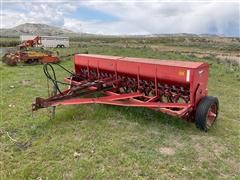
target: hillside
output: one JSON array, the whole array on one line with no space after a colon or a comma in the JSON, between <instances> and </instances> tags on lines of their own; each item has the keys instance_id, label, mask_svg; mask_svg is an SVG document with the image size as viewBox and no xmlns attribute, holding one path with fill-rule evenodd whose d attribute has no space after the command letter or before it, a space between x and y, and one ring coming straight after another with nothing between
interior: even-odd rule
<instances>
[{"instance_id":1,"label":"hillside","mask_svg":"<svg viewBox=\"0 0 240 180\"><path fill-rule=\"evenodd\" d=\"M0 36L3 37L17 37L20 35L32 35L30 34L37 35L56 36L62 36L77 37L81 35L86 36L92 36L111 37L116 37L115 35L104 35L96 34L80 33L74 32L70 30L44 24L25 23L12 28L10 28L0 29ZM116 36L119 37L133 37L138 38L167 37L213 37L220 38L222 37L212 34L198 34L180 33L176 33L174 34L157 34L141 35L135 34L137 35L122 35Z\"/></svg>"},{"instance_id":2,"label":"hillside","mask_svg":"<svg viewBox=\"0 0 240 180\"><path fill-rule=\"evenodd\" d=\"M51 26L45 24L41 24L25 23L12 28L6 29L0 29L1 36L4 37L15 37L21 35L28 35L32 34L37 35L58 36L79 36L79 34L69 30L60 28L59 27Z\"/></svg>"}]
</instances>

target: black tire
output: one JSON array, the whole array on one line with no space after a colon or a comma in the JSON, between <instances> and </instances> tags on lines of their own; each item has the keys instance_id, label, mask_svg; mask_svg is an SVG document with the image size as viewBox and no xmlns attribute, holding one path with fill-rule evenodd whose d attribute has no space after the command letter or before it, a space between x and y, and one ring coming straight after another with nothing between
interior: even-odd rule
<instances>
[{"instance_id":1,"label":"black tire","mask_svg":"<svg viewBox=\"0 0 240 180\"><path fill-rule=\"evenodd\" d=\"M62 46L60 45L55 46L58 48L59 48Z\"/></svg>"},{"instance_id":2,"label":"black tire","mask_svg":"<svg viewBox=\"0 0 240 180\"><path fill-rule=\"evenodd\" d=\"M24 62L27 64L32 64L34 60L32 59L26 59L28 60Z\"/></svg>"},{"instance_id":3,"label":"black tire","mask_svg":"<svg viewBox=\"0 0 240 180\"><path fill-rule=\"evenodd\" d=\"M61 48L64 48L66 46L62 45L61 44Z\"/></svg>"},{"instance_id":4,"label":"black tire","mask_svg":"<svg viewBox=\"0 0 240 180\"><path fill-rule=\"evenodd\" d=\"M199 103L197 107L195 115L195 119L196 127L202 131L203 131L207 132L214 123L216 121L218 113L219 106L219 102L217 98L215 97L209 96L205 96L207 97L202 98ZM213 116L215 113L215 116L210 117L208 116L210 112L209 111L213 112Z\"/></svg>"}]
</instances>

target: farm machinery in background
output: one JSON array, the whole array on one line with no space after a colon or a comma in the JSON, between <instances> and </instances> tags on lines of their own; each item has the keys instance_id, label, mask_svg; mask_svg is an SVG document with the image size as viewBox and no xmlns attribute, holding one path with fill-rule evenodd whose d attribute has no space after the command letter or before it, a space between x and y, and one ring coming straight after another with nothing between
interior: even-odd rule
<instances>
[{"instance_id":1,"label":"farm machinery in background","mask_svg":"<svg viewBox=\"0 0 240 180\"><path fill-rule=\"evenodd\" d=\"M56 56L53 55L54 53L50 51L46 50L41 47L41 38L42 37L38 36L31 40L27 40L23 42L15 48L11 49L8 49L2 58L3 63L5 63L8 65L13 66L18 64L19 63L31 64L46 63L56 63L60 62L60 59Z\"/></svg>"},{"instance_id":2,"label":"farm machinery in background","mask_svg":"<svg viewBox=\"0 0 240 180\"><path fill-rule=\"evenodd\" d=\"M163 60L159 60L136 58L84 54L76 54L74 57L75 73L69 71L59 64L57 64L71 75L65 79L65 82L57 80L53 66L48 63L44 65L44 72L48 80L52 81L53 85L53 90L51 97L45 98L37 97L35 101L32 105L32 111L44 108L52 107L53 117L55 113L55 107L61 105L88 104L93 104L95 103L113 105L135 107L144 107L152 109L174 116L182 118L195 123L198 128L203 131L208 131L217 118L219 105L217 97L208 96L208 91L207 84L209 72L209 64L200 62L190 62ZM62 91L59 87L59 84L64 84L69 87Z\"/></svg>"},{"instance_id":3,"label":"farm machinery in background","mask_svg":"<svg viewBox=\"0 0 240 180\"><path fill-rule=\"evenodd\" d=\"M35 37L34 39L30 40L23 41L20 45L18 45L20 49L26 49L28 47L34 47L38 46L42 44L41 41L41 37L39 36Z\"/></svg>"}]
</instances>

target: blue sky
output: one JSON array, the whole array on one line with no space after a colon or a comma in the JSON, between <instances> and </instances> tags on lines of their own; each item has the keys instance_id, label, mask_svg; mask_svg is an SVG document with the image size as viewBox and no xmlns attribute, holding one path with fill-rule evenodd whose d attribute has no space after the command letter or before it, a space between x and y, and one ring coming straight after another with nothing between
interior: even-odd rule
<instances>
[{"instance_id":1,"label":"blue sky","mask_svg":"<svg viewBox=\"0 0 240 180\"><path fill-rule=\"evenodd\" d=\"M70 16L72 18L81 20L86 21L91 20L89 21L93 20L105 22L117 21L119 19L113 15L109 14L93 9L92 9L88 7L80 7L76 9Z\"/></svg>"},{"instance_id":2,"label":"blue sky","mask_svg":"<svg viewBox=\"0 0 240 180\"><path fill-rule=\"evenodd\" d=\"M239 36L240 20L239 7L240 9L240 2L232 0L228 1L205 0L199 1L187 1L183 2L179 0L169 1L159 1L155 0L147 1L136 1L132 0L128 1L92 0L77 1L53 0L49 1L43 0L37 0L21 1L23 0L7 1L3 0L1 10L1 27L6 28L13 27L23 23L42 23L57 26L77 32L81 32L99 34L111 34L115 35L132 34L150 34L173 33L193 33L200 34L205 33L232 36Z\"/></svg>"}]
</instances>

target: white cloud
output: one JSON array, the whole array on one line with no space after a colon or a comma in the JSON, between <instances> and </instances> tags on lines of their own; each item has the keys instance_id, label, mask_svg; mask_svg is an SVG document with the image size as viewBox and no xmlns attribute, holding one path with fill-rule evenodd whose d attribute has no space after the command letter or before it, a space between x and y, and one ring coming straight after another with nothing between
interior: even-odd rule
<instances>
[{"instance_id":1,"label":"white cloud","mask_svg":"<svg viewBox=\"0 0 240 180\"><path fill-rule=\"evenodd\" d=\"M2 28L4 28L13 27L23 23L43 23L56 26L62 27L64 24L64 17L69 15L77 9L78 7L65 2L66 3L44 3L32 2L28 2L24 1L26 2L9 3L11 2L3 3L3 7L1 10L1 19L2 23L1 24Z\"/></svg>"},{"instance_id":2,"label":"white cloud","mask_svg":"<svg viewBox=\"0 0 240 180\"><path fill-rule=\"evenodd\" d=\"M164 33L214 33L239 36L239 24L240 20L239 9L239 2L232 3L211 1L207 3L191 2L186 3L180 2L171 3L149 2L141 2L133 1L129 2L125 1L110 2L98 1L82 1L82 2L36 3L28 3L14 4L8 3L9 7L7 5L2 12L3 27L11 27L25 22L42 23L63 27L74 31L83 32L105 34L141 34ZM117 20L111 21L99 21L99 18L86 20L82 20L72 17L72 13L77 11L79 7L84 7L105 13L117 18Z\"/></svg>"},{"instance_id":3,"label":"white cloud","mask_svg":"<svg viewBox=\"0 0 240 180\"><path fill-rule=\"evenodd\" d=\"M96 23L95 26L102 30L105 34L118 34L127 33L134 34L135 32L150 33L177 33L181 32L190 33L213 33L225 34L229 33L231 34L235 34L239 33L239 24L240 20L239 13L239 3L220 3L216 2L202 3L136 3L117 3L99 4L95 5L90 2L87 7L92 7L100 11L107 12L120 18L119 22L105 23ZM83 26L84 29L84 23Z\"/></svg>"}]
</instances>

